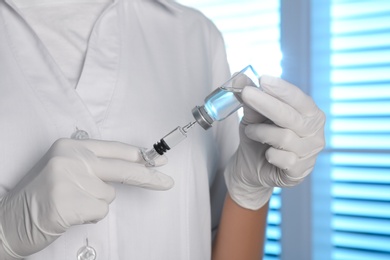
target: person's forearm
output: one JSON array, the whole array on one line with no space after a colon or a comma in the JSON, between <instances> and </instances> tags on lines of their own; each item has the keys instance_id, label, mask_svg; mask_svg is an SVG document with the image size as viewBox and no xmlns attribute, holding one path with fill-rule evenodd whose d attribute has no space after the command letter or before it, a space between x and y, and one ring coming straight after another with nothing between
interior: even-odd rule
<instances>
[{"instance_id":1,"label":"person's forearm","mask_svg":"<svg viewBox=\"0 0 390 260\"><path fill-rule=\"evenodd\" d=\"M212 259L215 260L258 260L263 258L264 239L268 209L268 203L258 210L255 211L243 208L234 202L229 195L227 195L216 239L214 240Z\"/></svg>"}]
</instances>

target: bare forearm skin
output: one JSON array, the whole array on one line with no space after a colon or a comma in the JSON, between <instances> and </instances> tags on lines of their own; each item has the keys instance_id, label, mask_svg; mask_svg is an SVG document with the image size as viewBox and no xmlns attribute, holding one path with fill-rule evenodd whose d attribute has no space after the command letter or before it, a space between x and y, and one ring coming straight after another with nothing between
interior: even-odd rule
<instances>
[{"instance_id":1,"label":"bare forearm skin","mask_svg":"<svg viewBox=\"0 0 390 260\"><path fill-rule=\"evenodd\" d=\"M233 201L229 195L227 195L224 206L220 223L218 230L217 236L214 242L213 249L212 260L257 260L262 259L264 248L264 244L266 224L268 209L268 203L258 210L251 210L243 208Z\"/></svg>"}]
</instances>

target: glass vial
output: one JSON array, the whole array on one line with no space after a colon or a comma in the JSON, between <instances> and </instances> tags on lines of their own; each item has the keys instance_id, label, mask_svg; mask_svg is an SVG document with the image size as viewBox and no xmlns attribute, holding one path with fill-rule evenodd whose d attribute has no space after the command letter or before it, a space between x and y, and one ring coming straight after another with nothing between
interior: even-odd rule
<instances>
[{"instance_id":1,"label":"glass vial","mask_svg":"<svg viewBox=\"0 0 390 260\"><path fill-rule=\"evenodd\" d=\"M214 121L220 121L226 118L243 106L242 105L242 101L240 97L240 93L245 86L259 87L259 76L250 64L246 68L235 74L226 82L206 97L202 106L197 106L193 108L192 113L197 122L206 130L210 128Z\"/></svg>"}]
</instances>

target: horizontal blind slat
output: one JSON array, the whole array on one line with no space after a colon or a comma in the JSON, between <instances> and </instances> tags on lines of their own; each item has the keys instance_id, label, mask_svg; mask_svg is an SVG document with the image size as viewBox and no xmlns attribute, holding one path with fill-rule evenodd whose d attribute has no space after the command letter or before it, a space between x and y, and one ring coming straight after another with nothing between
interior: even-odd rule
<instances>
[{"instance_id":1,"label":"horizontal blind slat","mask_svg":"<svg viewBox=\"0 0 390 260\"><path fill-rule=\"evenodd\" d=\"M390 1L376 0L355 1L351 2L343 3L337 0L333 0L331 7L331 16L332 20L335 20L349 18L364 16L373 16L390 10Z\"/></svg>"},{"instance_id":2,"label":"horizontal blind slat","mask_svg":"<svg viewBox=\"0 0 390 260\"><path fill-rule=\"evenodd\" d=\"M386 235L390 236L390 219L382 219L362 217L342 216L336 215L332 221L332 228L335 230L340 231L360 233L369 233L373 234Z\"/></svg>"},{"instance_id":3,"label":"horizontal blind slat","mask_svg":"<svg viewBox=\"0 0 390 260\"><path fill-rule=\"evenodd\" d=\"M384 168L357 167L331 167L331 177L333 181L340 182L368 183L369 184L390 184L390 174L388 169Z\"/></svg>"},{"instance_id":4,"label":"horizontal blind slat","mask_svg":"<svg viewBox=\"0 0 390 260\"><path fill-rule=\"evenodd\" d=\"M280 240L281 238L281 228L278 226L269 225L267 228L266 233L266 237L271 240Z\"/></svg>"},{"instance_id":5,"label":"horizontal blind slat","mask_svg":"<svg viewBox=\"0 0 390 260\"><path fill-rule=\"evenodd\" d=\"M281 259L277 256L273 256L267 255L265 256L264 256L263 260L279 260Z\"/></svg>"},{"instance_id":6,"label":"horizontal blind slat","mask_svg":"<svg viewBox=\"0 0 390 260\"><path fill-rule=\"evenodd\" d=\"M349 84L353 83L368 82L377 82L390 81L390 64L386 62L385 66L370 66L355 68L336 68L331 71L331 82L334 84L349 83ZM390 43L390 36L389 38L389 45Z\"/></svg>"},{"instance_id":7,"label":"horizontal blind slat","mask_svg":"<svg viewBox=\"0 0 390 260\"><path fill-rule=\"evenodd\" d=\"M281 221L281 216L280 211L276 210L274 210L270 209L268 214L267 221L269 224L276 225L280 225Z\"/></svg>"},{"instance_id":8,"label":"horizontal blind slat","mask_svg":"<svg viewBox=\"0 0 390 260\"><path fill-rule=\"evenodd\" d=\"M390 149L390 141L389 134L386 133L382 134L343 134L338 134L334 133L329 141L332 147L342 149Z\"/></svg>"},{"instance_id":9,"label":"horizontal blind slat","mask_svg":"<svg viewBox=\"0 0 390 260\"><path fill-rule=\"evenodd\" d=\"M277 241L268 240L265 246L265 254L270 255L280 255L281 253L281 246L279 242Z\"/></svg>"},{"instance_id":10,"label":"horizontal blind slat","mask_svg":"<svg viewBox=\"0 0 390 260\"><path fill-rule=\"evenodd\" d=\"M386 134L390 132L390 118L384 117L367 117L369 118L361 117L357 117L355 118L334 118L329 120L329 124L330 130L334 133L348 133L352 134L357 133L366 133L371 134L373 133Z\"/></svg>"},{"instance_id":11,"label":"horizontal blind slat","mask_svg":"<svg viewBox=\"0 0 390 260\"><path fill-rule=\"evenodd\" d=\"M336 116L360 116L358 117L365 116L386 116L390 115L390 99L385 101L378 101L356 102L334 102L331 106L330 110L331 115Z\"/></svg>"},{"instance_id":12,"label":"horizontal blind slat","mask_svg":"<svg viewBox=\"0 0 390 260\"><path fill-rule=\"evenodd\" d=\"M269 208L275 210L280 210L281 206L281 200L280 195L274 194L273 195L270 200L269 204Z\"/></svg>"},{"instance_id":13,"label":"horizontal blind slat","mask_svg":"<svg viewBox=\"0 0 390 260\"><path fill-rule=\"evenodd\" d=\"M385 253L377 252L373 251L355 250L357 249L336 248L333 253L332 255L332 259L335 260L389 260L389 254Z\"/></svg>"},{"instance_id":14,"label":"horizontal blind slat","mask_svg":"<svg viewBox=\"0 0 390 260\"><path fill-rule=\"evenodd\" d=\"M358 50L362 49L362 50L366 49L371 50L375 48L387 48L390 43L390 38L387 32L375 32L368 36L366 35L351 35L339 37L335 38L331 40L331 51L352 50Z\"/></svg>"},{"instance_id":15,"label":"horizontal blind slat","mask_svg":"<svg viewBox=\"0 0 390 260\"><path fill-rule=\"evenodd\" d=\"M333 35L338 35L355 33L361 33L373 31L384 30L388 29L390 26L390 20L386 19L388 14L384 13L383 15L378 15L373 17L357 18L353 18L334 20L332 26L331 31Z\"/></svg>"},{"instance_id":16,"label":"horizontal blind slat","mask_svg":"<svg viewBox=\"0 0 390 260\"><path fill-rule=\"evenodd\" d=\"M390 236L379 236L364 234L353 234L345 232L334 232L332 236L332 241L334 246L341 247L360 249L370 250L388 253L390 253Z\"/></svg>"},{"instance_id":17,"label":"horizontal blind slat","mask_svg":"<svg viewBox=\"0 0 390 260\"><path fill-rule=\"evenodd\" d=\"M358 216L371 217L380 219L381 218L386 219L390 218L390 205L388 202L378 201L361 201L351 200L340 198L334 198L331 204L331 211L333 214L354 216Z\"/></svg>"},{"instance_id":18,"label":"horizontal blind slat","mask_svg":"<svg viewBox=\"0 0 390 260\"><path fill-rule=\"evenodd\" d=\"M390 201L390 194L389 185L365 184L359 184L337 183L333 183L331 193L333 197L341 198L358 199L367 200L386 201Z\"/></svg>"},{"instance_id":19,"label":"horizontal blind slat","mask_svg":"<svg viewBox=\"0 0 390 260\"><path fill-rule=\"evenodd\" d=\"M384 84L363 84L359 82L359 84L347 85L348 86L338 85L333 85L330 91L331 99L335 101L344 100L368 100L366 101L372 100L385 99L390 99L390 89L388 83ZM387 55L387 59L389 58Z\"/></svg>"},{"instance_id":20,"label":"horizontal blind slat","mask_svg":"<svg viewBox=\"0 0 390 260\"><path fill-rule=\"evenodd\" d=\"M330 156L330 163L333 165L354 166L375 167L390 167L390 153L381 153L359 152L356 153L352 152L340 152L334 151Z\"/></svg>"},{"instance_id":21,"label":"horizontal blind slat","mask_svg":"<svg viewBox=\"0 0 390 260\"><path fill-rule=\"evenodd\" d=\"M369 65L371 66L386 65L390 63L388 59L390 55L390 49L384 50L368 50L363 52L357 51L337 52L332 55L331 64L334 67L352 67L365 66Z\"/></svg>"}]
</instances>

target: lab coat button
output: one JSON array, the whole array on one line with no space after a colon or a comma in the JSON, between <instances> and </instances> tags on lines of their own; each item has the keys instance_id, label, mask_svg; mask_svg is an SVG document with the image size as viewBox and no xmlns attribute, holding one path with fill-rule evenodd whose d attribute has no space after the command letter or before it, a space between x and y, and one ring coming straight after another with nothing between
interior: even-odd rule
<instances>
[{"instance_id":1,"label":"lab coat button","mask_svg":"<svg viewBox=\"0 0 390 260\"><path fill-rule=\"evenodd\" d=\"M84 139L88 139L89 137L88 133L86 131L79 129L77 129L71 136L72 139L77 139L79 140Z\"/></svg>"},{"instance_id":2,"label":"lab coat button","mask_svg":"<svg viewBox=\"0 0 390 260\"><path fill-rule=\"evenodd\" d=\"M96 258L96 251L91 247L87 245L79 249L79 251L77 253L77 259L80 260L95 260Z\"/></svg>"}]
</instances>

